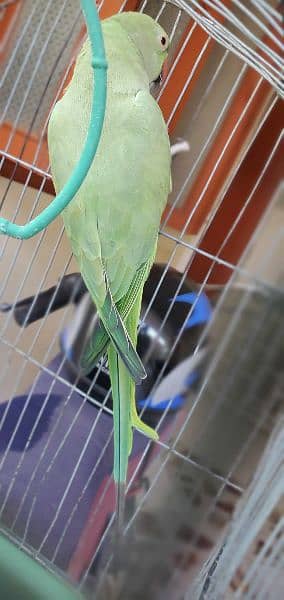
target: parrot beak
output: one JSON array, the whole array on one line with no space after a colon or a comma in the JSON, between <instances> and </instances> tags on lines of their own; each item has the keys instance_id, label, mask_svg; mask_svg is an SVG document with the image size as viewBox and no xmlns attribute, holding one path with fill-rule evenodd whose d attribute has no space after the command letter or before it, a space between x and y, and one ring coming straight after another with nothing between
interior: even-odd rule
<instances>
[{"instance_id":1,"label":"parrot beak","mask_svg":"<svg viewBox=\"0 0 284 600\"><path fill-rule=\"evenodd\" d=\"M162 71L157 78L152 82L153 84L158 85L161 83L162 79Z\"/></svg>"},{"instance_id":2,"label":"parrot beak","mask_svg":"<svg viewBox=\"0 0 284 600\"><path fill-rule=\"evenodd\" d=\"M167 59L166 59L163 64L162 69L159 75L153 82L153 84L159 85L165 79L167 75L169 70L168 65L168 63Z\"/></svg>"},{"instance_id":3,"label":"parrot beak","mask_svg":"<svg viewBox=\"0 0 284 600\"><path fill-rule=\"evenodd\" d=\"M161 74L161 81L164 81L166 78L169 72L169 66L168 59L166 58L163 64Z\"/></svg>"},{"instance_id":4,"label":"parrot beak","mask_svg":"<svg viewBox=\"0 0 284 600\"><path fill-rule=\"evenodd\" d=\"M162 82L164 81L169 71L168 63L167 59L166 59L163 64L161 71L159 75L150 85L150 91L154 98L157 98L161 87Z\"/></svg>"}]
</instances>

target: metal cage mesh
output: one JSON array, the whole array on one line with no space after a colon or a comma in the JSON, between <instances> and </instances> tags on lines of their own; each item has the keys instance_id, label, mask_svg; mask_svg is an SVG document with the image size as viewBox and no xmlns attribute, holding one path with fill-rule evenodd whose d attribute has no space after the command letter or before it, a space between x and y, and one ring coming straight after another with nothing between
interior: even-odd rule
<instances>
[{"instance_id":1,"label":"metal cage mesh","mask_svg":"<svg viewBox=\"0 0 284 600\"><path fill-rule=\"evenodd\" d=\"M149 311L171 266L180 272L180 280L160 329L166 327L175 300L188 276L199 284L195 302L189 309L154 386L160 383L202 293L209 293L214 313L200 335L195 353L205 344L207 352L199 386L189 391L183 409L172 415L170 403L155 423L160 432L170 424L169 434L156 443L146 443L130 472L128 518L125 530L126 545L122 549L124 571L118 575L113 569L110 536L112 520L111 507L103 530L96 539L101 510L109 501L111 477L104 479L95 504L89 503L100 468L111 452L112 430L102 434L104 419L112 418L107 399L94 401L90 389L83 395L76 378L70 382L65 370L66 355L60 353L59 336L76 316L72 304L26 328L15 326L11 312L1 315L1 396L0 516L3 531L50 569L59 569L90 597L131 598L241 598L278 598L283 552L283 522L280 495L264 480L260 493L253 474L272 455L263 453L272 434L272 441L281 428L277 423L283 408L283 262L283 187L279 173L280 142L279 118L282 108L279 97L283 92L283 63L280 50L281 20L277 2L181 2L170 3L150 0L139 3L139 8L159 20L172 37L169 71L158 97L169 127L172 144L186 139L190 149L173 157L173 190L161 226L157 261L165 265L148 309ZM2 61L1 126L1 215L22 222L34 216L50 199L51 186L46 149L46 125L51 107L66 83L69 68L78 47L82 23L78 2L39 2L14 2L17 17ZM37 294L76 268L59 219L36 238L25 242L1 238L1 303ZM243 521L241 496L257 506L258 495L269 500L270 510L260 519L250 542L233 562L234 567L224 589L222 570L226 569L226 544L236 556L232 531L250 531L250 521ZM49 520L33 535L43 487L58 486ZM45 393L23 446L16 440L44 380ZM68 564L63 558L69 539L76 535L80 512L85 522ZM9 431L9 420L16 399L25 395L24 408ZM273 455L273 471L281 481L281 442ZM79 426L85 410L91 413L83 434ZM98 444L95 463L89 464L90 449ZM73 475L63 473L69 456ZM132 8L135 3L121 2L119 8ZM107 3L101 2L101 13L106 17ZM263 574L254 578L259 565ZM28 477L26 466L32 456ZM55 405L60 394L64 401ZM58 535L48 544L56 529Z\"/></svg>"}]
</instances>

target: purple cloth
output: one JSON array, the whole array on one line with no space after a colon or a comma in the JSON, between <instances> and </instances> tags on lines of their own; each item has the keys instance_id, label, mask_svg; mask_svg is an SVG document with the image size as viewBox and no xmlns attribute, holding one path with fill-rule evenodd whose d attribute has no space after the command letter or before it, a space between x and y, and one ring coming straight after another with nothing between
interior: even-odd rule
<instances>
[{"instance_id":1,"label":"purple cloth","mask_svg":"<svg viewBox=\"0 0 284 600\"><path fill-rule=\"evenodd\" d=\"M21 503L21 508L13 527L13 532L36 550L40 547L55 517L56 519L45 540L41 552L48 560L54 560L54 552L74 507L79 500L78 506L65 534L54 562L65 571L75 550L99 488L104 479L112 476L113 456L112 438L109 442L96 471L92 473L113 426L112 416L103 410L98 418L98 423L88 442L86 442L100 409L86 400L75 391L70 394L70 386L53 378L50 374L42 373L28 402L28 395L19 396L12 400L1 431L0 448L0 507L7 496L4 509L1 515L1 523L10 530ZM135 432L133 450L133 455L141 455L148 441L143 435ZM79 415L55 460L54 456L79 409ZM58 355L48 367L55 374L62 360L62 355ZM17 426L17 430L10 448L2 465L6 449ZM59 375L64 379L68 379L67 369L63 366ZM0 421L8 405L4 403L0 405ZM82 458L74 476L74 470L82 452ZM40 415L39 421L29 441L35 422ZM33 509L29 522L29 515L32 505ZM40 416L44 401L46 403Z\"/></svg>"}]
</instances>

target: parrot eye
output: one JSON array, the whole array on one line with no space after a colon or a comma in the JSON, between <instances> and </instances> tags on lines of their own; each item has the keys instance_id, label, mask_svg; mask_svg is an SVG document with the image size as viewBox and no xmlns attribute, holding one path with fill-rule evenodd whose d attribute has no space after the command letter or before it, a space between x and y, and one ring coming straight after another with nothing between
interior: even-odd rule
<instances>
[{"instance_id":1,"label":"parrot eye","mask_svg":"<svg viewBox=\"0 0 284 600\"><path fill-rule=\"evenodd\" d=\"M160 41L160 43L163 49L166 49L168 46L168 40L166 36L161 36Z\"/></svg>"}]
</instances>

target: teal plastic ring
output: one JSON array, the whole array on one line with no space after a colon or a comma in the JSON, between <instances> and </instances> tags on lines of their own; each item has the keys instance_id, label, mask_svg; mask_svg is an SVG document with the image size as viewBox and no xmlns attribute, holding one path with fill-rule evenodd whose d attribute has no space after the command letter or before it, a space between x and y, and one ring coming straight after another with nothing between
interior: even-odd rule
<instances>
[{"instance_id":1,"label":"teal plastic ring","mask_svg":"<svg viewBox=\"0 0 284 600\"><path fill-rule=\"evenodd\" d=\"M108 65L106 60L102 58L95 57L92 61L91 64L94 69L107 69Z\"/></svg>"},{"instance_id":2,"label":"teal plastic ring","mask_svg":"<svg viewBox=\"0 0 284 600\"><path fill-rule=\"evenodd\" d=\"M105 112L107 83L107 63L105 53L102 31L100 21L97 10L96 3L92 0L81 0L81 6L90 39L92 52L92 65L95 71L93 95L91 114L88 132L84 147L80 158L73 172L63 188L50 204L36 217L24 225L18 225L4 218L0 218L0 233L5 234L11 237L22 239L27 239L32 237L48 226L66 207L77 193L83 182L95 157L102 130Z\"/></svg>"}]
</instances>

